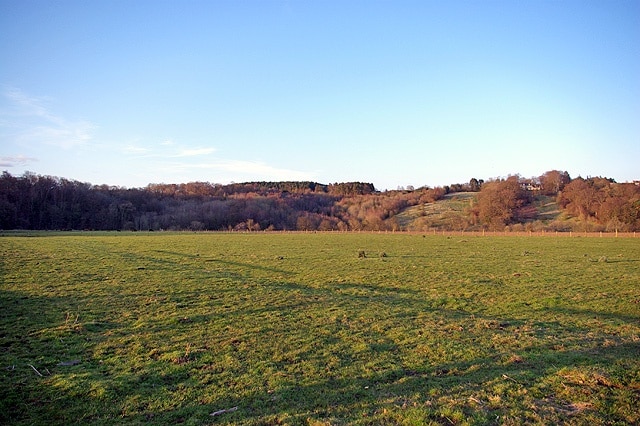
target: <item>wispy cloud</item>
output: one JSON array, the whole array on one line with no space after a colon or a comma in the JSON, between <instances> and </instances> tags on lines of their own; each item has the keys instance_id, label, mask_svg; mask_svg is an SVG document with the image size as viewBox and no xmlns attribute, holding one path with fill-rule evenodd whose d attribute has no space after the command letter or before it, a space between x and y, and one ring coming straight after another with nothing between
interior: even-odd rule
<instances>
[{"instance_id":1,"label":"wispy cloud","mask_svg":"<svg viewBox=\"0 0 640 426\"><path fill-rule=\"evenodd\" d=\"M0 167L13 167L21 165L25 165L39 160L35 158L22 155L17 156L4 156L0 157Z\"/></svg>"},{"instance_id":2,"label":"wispy cloud","mask_svg":"<svg viewBox=\"0 0 640 426\"><path fill-rule=\"evenodd\" d=\"M221 183L233 181L266 180L312 180L316 177L315 173L276 167L261 161L256 161L216 158L217 149L214 147L190 146L168 139L163 142L158 142L154 145L140 144L138 140L122 148L122 152L129 155L129 159L136 162L138 171L147 170L145 175L148 179L159 182L171 181L180 182L203 180Z\"/></svg>"},{"instance_id":3,"label":"wispy cloud","mask_svg":"<svg viewBox=\"0 0 640 426\"><path fill-rule=\"evenodd\" d=\"M151 150L148 148L136 145L127 145L122 148L122 151L126 154L137 155L141 155L148 154Z\"/></svg>"},{"instance_id":4,"label":"wispy cloud","mask_svg":"<svg viewBox=\"0 0 640 426\"><path fill-rule=\"evenodd\" d=\"M9 102L11 106L11 111L3 111L2 123L4 127L12 128L17 138L23 142L31 143L43 143L67 149L86 144L93 138L92 134L97 126L85 120L69 120L52 112L46 105L47 99L28 95L20 89L9 87L4 90L3 95Z\"/></svg>"},{"instance_id":5,"label":"wispy cloud","mask_svg":"<svg viewBox=\"0 0 640 426\"><path fill-rule=\"evenodd\" d=\"M186 157L203 156L208 155L214 152L215 152L215 148L197 148L193 149L184 149L175 155L175 157Z\"/></svg>"},{"instance_id":6,"label":"wispy cloud","mask_svg":"<svg viewBox=\"0 0 640 426\"><path fill-rule=\"evenodd\" d=\"M171 140L166 140L154 146L142 145L138 143L131 143L121 148L122 152L125 154L134 156L138 158L172 159L190 157L200 157L207 156L215 152L217 150L212 147L186 147L182 145L178 145Z\"/></svg>"},{"instance_id":7,"label":"wispy cloud","mask_svg":"<svg viewBox=\"0 0 640 426\"><path fill-rule=\"evenodd\" d=\"M228 176L227 181L258 180L312 180L316 177L315 173L275 167L262 162L255 161L235 160L218 160L210 163L201 163L197 164L187 163L179 163L173 164L174 169L189 170L195 169L204 170L208 170L216 174L217 178Z\"/></svg>"}]
</instances>

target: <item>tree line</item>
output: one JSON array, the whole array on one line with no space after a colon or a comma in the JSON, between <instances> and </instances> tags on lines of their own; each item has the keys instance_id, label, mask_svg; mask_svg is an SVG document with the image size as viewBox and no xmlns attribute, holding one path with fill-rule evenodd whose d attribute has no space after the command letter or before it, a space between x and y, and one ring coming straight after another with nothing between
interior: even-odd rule
<instances>
[{"instance_id":1,"label":"tree line","mask_svg":"<svg viewBox=\"0 0 640 426\"><path fill-rule=\"evenodd\" d=\"M612 230L631 231L640 230L640 185L620 184L605 178L570 178L569 173L553 170L531 180L517 176L486 181L473 178L467 183L432 188L428 187L400 189L395 191L377 191L372 183L354 182L323 184L312 182L252 182L223 185L204 182L193 182L181 184L151 184L143 188L126 188L104 185L93 185L63 178L26 173L21 176L13 176L5 171L0 177L0 229L69 230L120 230L143 231L168 230L224 230L247 231L274 230L301 230L305 231L402 230L403 226L397 219L397 215L409 207L433 203L452 193L473 192L477 194L464 213L464 219L449 226L458 229L498 229L536 223L539 196L552 197L566 217L574 218L574 222L563 221L546 225L560 230L578 224L591 230Z\"/></svg>"},{"instance_id":2,"label":"tree line","mask_svg":"<svg viewBox=\"0 0 640 426\"><path fill-rule=\"evenodd\" d=\"M380 197L373 184L360 182L321 184L313 182L253 182L222 185L205 182L193 182L181 184L151 184L143 188L126 188L104 185L95 185L63 178L26 173L21 176L13 176L5 171L0 178L0 229L69 230L134 230L139 231L162 230L335 230L368 229L362 222L382 221L389 216L382 209L400 210L401 206L376 203L369 205L364 201L367 197Z\"/></svg>"}]
</instances>

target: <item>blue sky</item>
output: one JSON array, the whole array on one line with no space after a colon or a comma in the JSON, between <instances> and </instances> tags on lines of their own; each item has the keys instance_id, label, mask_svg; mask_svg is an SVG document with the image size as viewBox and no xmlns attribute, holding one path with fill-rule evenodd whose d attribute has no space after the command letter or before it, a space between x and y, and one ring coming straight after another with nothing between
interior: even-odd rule
<instances>
[{"instance_id":1,"label":"blue sky","mask_svg":"<svg viewBox=\"0 0 640 426\"><path fill-rule=\"evenodd\" d=\"M621 182L640 178L640 3L636 1L348 1L233 1L143 0L63 1L0 0L0 168L18 176L27 171L99 184L140 187L149 183L203 181L222 183L261 180L311 180L321 182L367 181L384 190L401 186L435 186L519 174L529 178L553 169L567 170L571 176L609 176Z\"/></svg>"}]
</instances>

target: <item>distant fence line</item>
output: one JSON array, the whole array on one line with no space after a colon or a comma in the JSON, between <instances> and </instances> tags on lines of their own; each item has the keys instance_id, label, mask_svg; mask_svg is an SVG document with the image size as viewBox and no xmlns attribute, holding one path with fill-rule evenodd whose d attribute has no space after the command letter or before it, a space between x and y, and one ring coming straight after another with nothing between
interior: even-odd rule
<instances>
[{"instance_id":1,"label":"distant fence line","mask_svg":"<svg viewBox=\"0 0 640 426\"><path fill-rule=\"evenodd\" d=\"M566 237L579 237L602 238L635 238L640 237L640 233L634 232L597 232L561 231L444 231L432 230L434 231L424 232L422 234L453 236L511 236Z\"/></svg>"},{"instance_id":2,"label":"distant fence line","mask_svg":"<svg viewBox=\"0 0 640 426\"><path fill-rule=\"evenodd\" d=\"M463 236L478 237L489 236L548 237L586 237L593 238L597 237L604 238L640 238L640 232L612 232L598 231L594 232L588 231L508 231L457 231L432 229L427 231L403 230L293 230L259 230L255 231L243 230L214 230L192 231L177 231L180 232L211 233L242 234L244 233L249 234L385 234L408 235L418 235Z\"/></svg>"},{"instance_id":3,"label":"distant fence line","mask_svg":"<svg viewBox=\"0 0 640 426\"><path fill-rule=\"evenodd\" d=\"M514 237L545 237L578 238L582 237L593 238L640 238L640 232L611 232L557 231L456 231L431 229L424 231L386 230L328 230L324 231L312 230L260 230L256 231L242 230L210 230L190 231L186 230L180 231L165 230L153 231L94 231L90 230L78 231L25 230L0 230L0 236L35 236L60 235L103 234L107 235L112 234L176 233L217 234L374 234L438 236L459 237L465 236L472 237L495 237L499 236Z\"/></svg>"},{"instance_id":4,"label":"distant fence line","mask_svg":"<svg viewBox=\"0 0 640 426\"><path fill-rule=\"evenodd\" d=\"M185 232L210 233L227 233L234 234L238 233L257 234L367 234L378 234L415 235L455 236L484 237L498 236L531 237L548 237L577 238L581 237L596 238L640 238L640 232L612 232L596 231L597 232L572 231L463 231L439 230L433 229L424 231L388 230L327 230L323 231L317 230L265 230L253 231L243 230L201 231L181 231Z\"/></svg>"},{"instance_id":5,"label":"distant fence line","mask_svg":"<svg viewBox=\"0 0 640 426\"><path fill-rule=\"evenodd\" d=\"M640 232L610 232L598 231L594 232L574 231L479 231L456 231L431 229L433 230L421 231L387 230L372 231L370 230L360 230L340 231L336 230L324 231L315 231L311 230L305 231L257 231L259 232L304 233L308 234L313 233L340 233L347 234L351 233L372 234L384 234L429 235L452 236L488 237L492 236L545 237L564 237L569 238L573 237L606 238L640 238Z\"/></svg>"}]
</instances>

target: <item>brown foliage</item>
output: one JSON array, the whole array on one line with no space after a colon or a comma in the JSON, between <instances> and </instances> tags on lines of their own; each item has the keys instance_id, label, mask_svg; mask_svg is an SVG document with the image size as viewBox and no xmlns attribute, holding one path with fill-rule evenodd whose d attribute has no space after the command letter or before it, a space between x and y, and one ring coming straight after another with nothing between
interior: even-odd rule
<instances>
[{"instance_id":1,"label":"brown foliage","mask_svg":"<svg viewBox=\"0 0 640 426\"><path fill-rule=\"evenodd\" d=\"M576 178L558 195L558 203L567 213L584 221L600 225L611 231L615 230L630 231L640 229L640 186L629 183L616 183L604 178Z\"/></svg>"},{"instance_id":2,"label":"brown foliage","mask_svg":"<svg viewBox=\"0 0 640 426\"><path fill-rule=\"evenodd\" d=\"M539 180L542 192L547 195L555 195L565 187L571 180L568 172L561 172L557 170L552 170L545 173L539 177Z\"/></svg>"},{"instance_id":3,"label":"brown foliage","mask_svg":"<svg viewBox=\"0 0 640 426\"><path fill-rule=\"evenodd\" d=\"M530 196L527 191L522 188L518 176L511 176L504 180L498 180L485 183L478 195L476 209L478 217L482 223L490 229L498 230L517 220L516 212L530 201Z\"/></svg>"},{"instance_id":4,"label":"brown foliage","mask_svg":"<svg viewBox=\"0 0 640 426\"><path fill-rule=\"evenodd\" d=\"M604 194L595 184L593 179L586 180L582 178L578 178L570 182L558 196L558 204L570 214L584 220L595 217L596 212L603 200Z\"/></svg>"}]
</instances>

